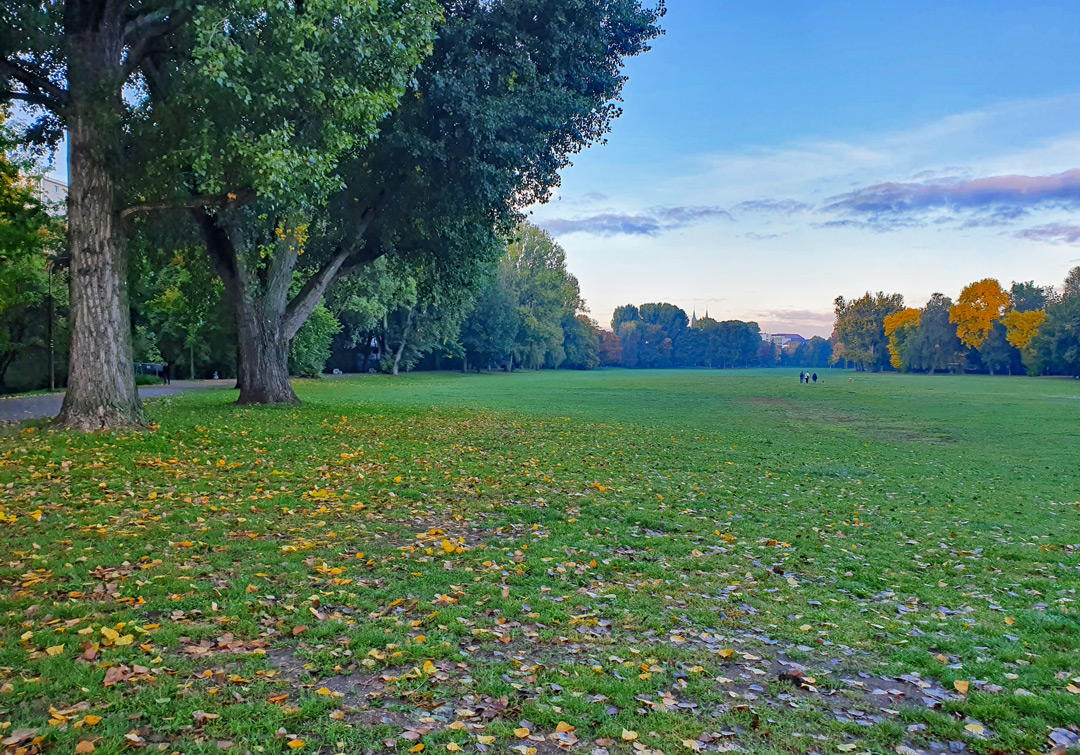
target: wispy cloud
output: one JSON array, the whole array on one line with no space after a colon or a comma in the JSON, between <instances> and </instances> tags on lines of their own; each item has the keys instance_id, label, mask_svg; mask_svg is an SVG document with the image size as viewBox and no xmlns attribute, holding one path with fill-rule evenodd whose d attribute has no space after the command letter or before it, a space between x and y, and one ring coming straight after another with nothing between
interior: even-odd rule
<instances>
[{"instance_id":1,"label":"wispy cloud","mask_svg":"<svg viewBox=\"0 0 1080 755\"><path fill-rule=\"evenodd\" d=\"M740 202L731 208L732 213L742 213L746 212L789 215L799 212L811 210L814 205L791 199L779 199L767 198Z\"/></svg>"},{"instance_id":2,"label":"wispy cloud","mask_svg":"<svg viewBox=\"0 0 1080 755\"><path fill-rule=\"evenodd\" d=\"M1018 231L1015 235L1016 237L1043 242L1073 244L1080 242L1080 226L1065 224L1050 224Z\"/></svg>"},{"instance_id":3,"label":"wispy cloud","mask_svg":"<svg viewBox=\"0 0 1080 755\"><path fill-rule=\"evenodd\" d=\"M835 320L835 315L832 311L827 312L808 310L775 310L756 311L755 316L761 320L770 321L811 323L825 325L831 325Z\"/></svg>"},{"instance_id":4,"label":"wispy cloud","mask_svg":"<svg viewBox=\"0 0 1080 755\"><path fill-rule=\"evenodd\" d=\"M711 219L733 220L731 214L722 208L705 206L674 206L654 208L635 214L613 212L596 214L575 218L549 218L538 221L539 225L555 235L582 233L604 236L627 235L655 236L663 232L684 227Z\"/></svg>"},{"instance_id":5,"label":"wispy cloud","mask_svg":"<svg viewBox=\"0 0 1080 755\"><path fill-rule=\"evenodd\" d=\"M922 181L879 183L828 198L819 211L840 216L841 221L828 221L827 226L842 223L887 230L954 218L967 227L1008 224L1036 209L1080 207L1080 169L1071 169L1058 174L1045 176L999 175L973 179L934 176Z\"/></svg>"}]
</instances>

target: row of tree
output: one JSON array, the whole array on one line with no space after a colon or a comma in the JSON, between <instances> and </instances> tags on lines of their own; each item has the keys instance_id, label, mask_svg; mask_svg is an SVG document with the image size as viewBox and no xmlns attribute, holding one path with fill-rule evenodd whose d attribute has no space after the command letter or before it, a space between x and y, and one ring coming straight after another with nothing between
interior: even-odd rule
<instances>
[{"instance_id":1,"label":"row of tree","mask_svg":"<svg viewBox=\"0 0 1080 755\"><path fill-rule=\"evenodd\" d=\"M1080 266L1070 271L1060 291L1030 282L1014 282L1007 291L995 279L984 279L965 286L955 304L951 298L937 292L922 308L907 308L900 294L871 293L849 301L840 296L835 303L834 359L864 370L894 369L908 372L969 371L997 374L1008 373L1080 375Z\"/></svg>"},{"instance_id":2,"label":"row of tree","mask_svg":"<svg viewBox=\"0 0 1080 755\"><path fill-rule=\"evenodd\" d=\"M771 341L763 339L758 323L738 320L718 321L707 316L692 322L685 311L671 303L648 303L640 306L626 305L617 308L613 315L610 331L598 331L601 364L608 366L621 366L633 368L656 368L689 367L724 368L785 366L824 367L829 364L831 345L826 339L816 337L805 343L782 349Z\"/></svg>"},{"instance_id":3,"label":"row of tree","mask_svg":"<svg viewBox=\"0 0 1080 755\"><path fill-rule=\"evenodd\" d=\"M109 0L54 0L38 3L5 3L0 9L0 98L25 108L23 140L48 150L66 133L69 152L66 254L69 270L69 381L59 423L81 429L138 426L144 422L133 379L132 280L141 268L136 255L148 248L207 255L235 330L241 403L296 402L288 379L290 346L336 282L367 271L383 256L405 266L416 281L418 303L427 292L462 298L498 257L523 208L548 198L573 153L601 141L618 114L625 59L646 51L665 9L632 0L318 0ZM171 328L186 335L207 326L181 313L162 299ZM407 345L420 331L423 314L407 307L401 328Z\"/></svg>"}]
</instances>

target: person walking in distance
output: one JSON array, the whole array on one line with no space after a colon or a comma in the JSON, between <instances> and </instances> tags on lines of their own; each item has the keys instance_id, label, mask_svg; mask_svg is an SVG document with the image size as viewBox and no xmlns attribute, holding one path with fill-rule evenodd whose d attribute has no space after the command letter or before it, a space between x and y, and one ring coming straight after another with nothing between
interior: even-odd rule
<instances>
[{"instance_id":1,"label":"person walking in distance","mask_svg":"<svg viewBox=\"0 0 1080 755\"><path fill-rule=\"evenodd\" d=\"M816 383L818 379L816 372L812 374L812 377L813 383L817 384Z\"/></svg>"},{"instance_id":2,"label":"person walking in distance","mask_svg":"<svg viewBox=\"0 0 1080 755\"><path fill-rule=\"evenodd\" d=\"M162 367L162 376L165 384L167 385L171 384L170 369L170 364L167 362L163 362Z\"/></svg>"}]
</instances>

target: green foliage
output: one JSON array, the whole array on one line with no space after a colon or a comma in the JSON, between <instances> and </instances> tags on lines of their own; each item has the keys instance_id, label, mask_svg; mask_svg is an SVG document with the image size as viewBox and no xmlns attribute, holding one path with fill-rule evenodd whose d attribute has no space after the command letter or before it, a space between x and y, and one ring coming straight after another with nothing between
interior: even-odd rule
<instances>
[{"instance_id":1,"label":"green foliage","mask_svg":"<svg viewBox=\"0 0 1080 755\"><path fill-rule=\"evenodd\" d=\"M535 369L561 366L569 357L573 367L588 368L597 366L596 346L590 334L577 318L584 310L578 280L567 270L565 252L547 232L529 224L521 224L513 235L495 272L479 294L463 329L463 342L468 359L476 368L517 364Z\"/></svg>"},{"instance_id":2,"label":"green foliage","mask_svg":"<svg viewBox=\"0 0 1080 755\"><path fill-rule=\"evenodd\" d=\"M858 299L849 301L839 296L834 302L836 318L835 330L836 338L833 359L853 362L858 368L866 370L884 369L891 361L887 346L888 340L885 334L883 319L887 316L904 308L903 298L900 294L867 293Z\"/></svg>"},{"instance_id":3,"label":"green foliage","mask_svg":"<svg viewBox=\"0 0 1080 755\"><path fill-rule=\"evenodd\" d=\"M594 369L600 365L598 328L597 324L584 314L574 316L564 315L562 322L563 338L563 348L566 356L562 366L576 369Z\"/></svg>"},{"instance_id":4,"label":"green foliage","mask_svg":"<svg viewBox=\"0 0 1080 755\"><path fill-rule=\"evenodd\" d=\"M1029 356L1025 361L1030 372L1060 374L1080 376L1080 266L1073 268L1066 278L1061 296L1048 301L1046 308L1046 317L1032 343Z\"/></svg>"},{"instance_id":5,"label":"green foliage","mask_svg":"<svg viewBox=\"0 0 1080 755\"><path fill-rule=\"evenodd\" d=\"M148 325L136 325L133 329L133 358L136 363L160 363L166 361L159 350L157 334Z\"/></svg>"},{"instance_id":6,"label":"green foliage","mask_svg":"<svg viewBox=\"0 0 1080 755\"><path fill-rule=\"evenodd\" d=\"M913 368L931 372L948 370L952 364L962 362L963 346L948 316L954 304L950 298L936 292L927 303L921 312L917 331L909 340L908 347L909 353L908 362Z\"/></svg>"},{"instance_id":7,"label":"green foliage","mask_svg":"<svg viewBox=\"0 0 1080 755\"><path fill-rule=\"evenodd\" d=\"M302 377L315 378L320 376L330 356L334 337L342 328L337 319L323 304L319 304L289 344L289 374Z\"/></svg>"},{"instance_id":8,"label":"green foliage","mask_svg":"<svg viewBox=\"0 0 1080 755\"><path fill-rule=\"evenodd\" d=\"M516 293L511 287L505 270L500 270L477 295L475 305L463 324L461 338L468 364L478 369L483 367L502 366L514 352L516 340L521 324Z\"/></svg>"},{"instance_id":9,"label":"green foliage","mask_svg":"<svg viewBox=\"0 0 1080 755\"><path fill-rule=\"evenodd\" d=\"M49 216L34 190L33 164L15 156L16 140L5 120L6 113L0 109L0 392L4 389L7 370L22 355L30 350L47 346L44 308L48 297L49 267L55 264L56 255L62 244L63 228L61 221Z\"/></svg>"}]
</instances>

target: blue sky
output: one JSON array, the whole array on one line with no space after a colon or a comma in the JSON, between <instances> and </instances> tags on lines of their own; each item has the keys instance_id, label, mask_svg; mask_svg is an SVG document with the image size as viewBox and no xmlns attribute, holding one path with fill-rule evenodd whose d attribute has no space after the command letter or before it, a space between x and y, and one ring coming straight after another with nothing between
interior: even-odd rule
<instances>
[{"instance_id":1,"label":"blue sky","mask_svg":"<svg viewBox=\"0 0 1080 755\"><path fill-rule=\"evenodd\" d=\"M564 247L595 319L606 324L617 304L664 300L718 318L756 319L766 331L829 335L833 298L880 289L903 292L910 306L920 306L936 290L955 297L964 284L983 277L1060 284L1070 266L1080 264L1080 2L801 2L670 0L665 34L648 54L629 63L623 117L616 122L608 144L579 154L552 202L533 208L533 220L551 230Z\"/></svg>"}]
</instances>

